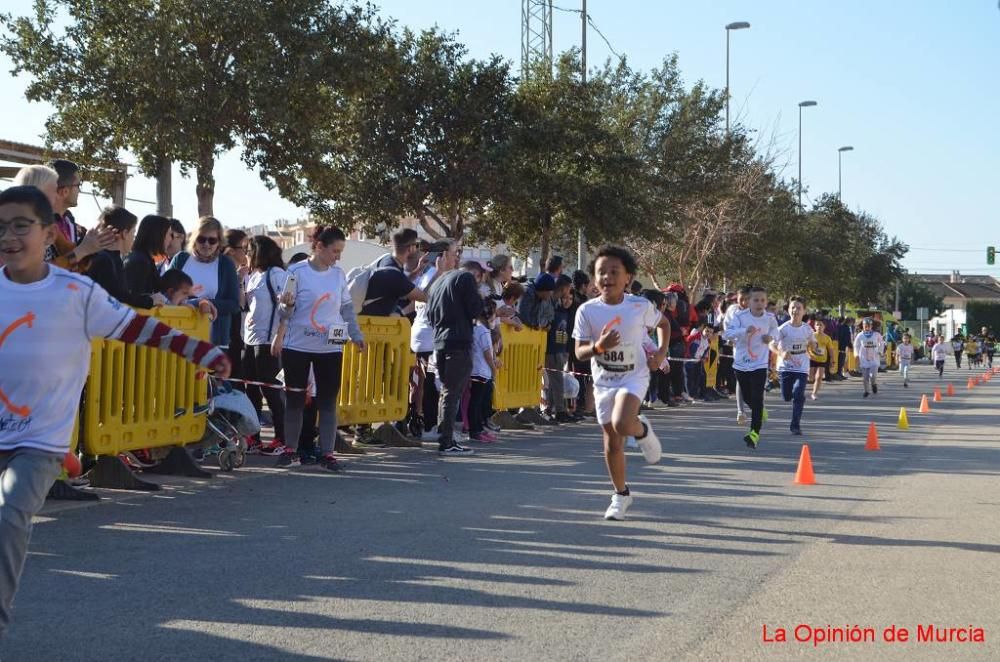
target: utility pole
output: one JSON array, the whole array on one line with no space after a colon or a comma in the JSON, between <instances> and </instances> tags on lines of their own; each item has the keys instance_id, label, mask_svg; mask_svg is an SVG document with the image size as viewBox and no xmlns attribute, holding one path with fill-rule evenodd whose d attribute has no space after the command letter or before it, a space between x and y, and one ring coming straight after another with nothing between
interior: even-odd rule
<instances>
[{"instance_id":1,"label":"utility pole","mask_svg":"<svg viewBox=\"0 0 1000 662\"><path fill-rule=\"evenodd\" d=\"M587 5L586 0L582 0L582 9L581 16L582 30L581 45L582 81L585 87L587 81L587 31L588 26ZM578 259L577 264L577 268L581 270L585 269L585 239L582 228L578 229L577 248Z\"/></svg>"}]
</instances>

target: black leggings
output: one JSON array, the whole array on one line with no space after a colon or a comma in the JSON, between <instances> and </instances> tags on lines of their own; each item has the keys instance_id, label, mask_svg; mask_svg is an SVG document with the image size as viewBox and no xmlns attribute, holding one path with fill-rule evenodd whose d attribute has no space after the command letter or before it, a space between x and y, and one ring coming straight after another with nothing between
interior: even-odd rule
<instances>
[{"instance_id":1,"label":"black leggings","mask_svg":"<svg viewBox=\"0 0 1000 662\"><path fill-rule=\"evenodd\" d=\"M270 383L275 383L277 375L281 368L279 359L272 356L269 345L249 345L244 347L242 359L243 377L248 380ZM275 432L275 440L284 441L285 405L282 391L277 388L247 385L246 392L259 415L262 410L263 402L265 398L271 413Z\"/></svg>"},{"instance_id":2,"label":"black leggings","mask_svg":"<svg viewBox=\"0 0 1000 662\"><path fill-rule=\"evenodd\" d=\"M493 390L492 381L474 377L470 381L470 396L468 408L469 435L474 436L483 432L486 421L492 413L491 398Z\"/></svg>"},{"instance_id":3,"label":"black leggings","mask_svg":"<svg viewBox=\"0 0 1000 662\"><path fill-rule=\"evenodd\" d=\"M285 373L285 384L290 390L286 394L285 436L285 445L292 449L297 449L302 426L306 395L304 391L307 387L310 367L312 367L316 385L316 396L314 400L318 414L320 446L323 454L333 453L336 436L337 399L339 394L343 365L343 352L320 353L300 352L295 350L285 349L282 353L282 362Z\"/></svg>"},{"instance_id":4,"label":"black leggings","mask_svg":"<svg viewBox=\"0 0 1000 662\"><path fill-rule=\"evenodd\" d=\"M751 429L756 432L760 432L763 422L764 397L765 387L768 377L768 369L764 368L747 372L736 370L736 376L743 400L751 408Z\"/></svg>"}]
</instances>

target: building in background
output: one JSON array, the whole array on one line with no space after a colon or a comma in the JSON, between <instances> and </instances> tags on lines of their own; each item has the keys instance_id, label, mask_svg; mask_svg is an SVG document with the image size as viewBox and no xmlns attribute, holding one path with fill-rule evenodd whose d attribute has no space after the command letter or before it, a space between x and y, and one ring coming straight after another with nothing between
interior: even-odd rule
<instances>
[{"instance_id":1,"label":"building in background","mask_svg":"<svg viewBox=\"0 0 1000 662\"><path fill-rule=\"evenodd\" d=\"M972 302L986 302L1000 305L1000 284L995 277L984 275L963 275L957 270L947 274L911 274L911 278L922 284L937 296L942 297L946 309L939 315L929 320L929 328L942 335L947 339L964 330L967 323L967 314L968 304Z\"/></svg>"}]
</instances>

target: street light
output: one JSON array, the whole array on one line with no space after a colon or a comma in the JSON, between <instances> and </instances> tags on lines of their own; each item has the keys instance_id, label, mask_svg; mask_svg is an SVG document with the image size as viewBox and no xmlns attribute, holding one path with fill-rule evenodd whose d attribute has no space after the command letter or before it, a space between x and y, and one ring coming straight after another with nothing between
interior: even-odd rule
<instances>
[{"instance_id":1,"label":"street light","mask_svg":"<svg viewBox=\"0 0 1000 662\"><path fill-rule=\"evenodd\" d=\"M726 133L729 134L730 122L730 84L729 80L730 64L730 31L750 28L750 23L742 21L731 23L725 26L726 32L726 84L725 88L726 100Z\"/></svg>"},{"instance_id":2,"label":"street light","mask_svg":"<svg viewBox=\"0 0 1000 662\"><path fill-rule=\"evenodd\" d=\"M854 150L853 146L843 146L838 149L838 201L841 201L842 187L842 154L845 152Z\"/></svg>"},{"instance_id":3,"label":"street light","mask_svg":"<svg viewBox=\"0 0 1000 662\"><path fill-rule=\"evenodd\" d=\"M813 100L799 101L799 124L798 147L798 201L799 211L802 212L802 124L802 108L816 106L817 102Z\"/></svg>"}]
</instances>

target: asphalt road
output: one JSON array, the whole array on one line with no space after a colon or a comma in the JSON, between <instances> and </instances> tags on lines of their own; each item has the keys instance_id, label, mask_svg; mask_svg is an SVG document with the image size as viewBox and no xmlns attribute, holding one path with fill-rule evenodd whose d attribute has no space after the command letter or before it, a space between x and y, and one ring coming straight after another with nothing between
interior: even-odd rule
<instances>
[{"instance_id":1,"label":"asphalt road","mask_svg":"<svg viewBox=\"0 0 1000 662\"><path fill-rule=\"evenodd\" d=\"M666 449L661 465L644 466L638 453L630 456L630 481L636 500L627 522L605 522L601 517L610 497L596 425L573 425L537 432L509 433L474 457L439 459L431 450L403 449L348 459L345 474L328 476L308 467L289 472L270 469L270 459L254 458L250 467L209 480L166 478L162 493L103 492L110 498L97 505L50 503L39 518L10 633L0 647L3 662L63 660L236 660L565 660L1000 659L1000 624L995 597L1000 594L1000 446L996 431L999 379L967 392L967 371L950 373L958 393L923 416L916 412L920 397L937 383L929 368L918 367L909 390L890 372L876 398L862 399L859 379L826 386L818 402L807 402L801 439L787 434L789 406L769 395L770 419L757 452L744 448L731 401L650 413ZM871 628L878 634L876 642L796 643L794 629L801 625ZM917 627L983 628L985 643L918 643ZM792 481L802 442L809 442L819 485L795 486ZM882 451L864 451L865 433L871 420L879 426ZM910 630L908 643L885 643L883 630L892 625ZM764 642L763 627L786 629L788 643ZM894 428L900 405L908 406L912 428L907 433Z\"/></svg>"}]
</instances>

